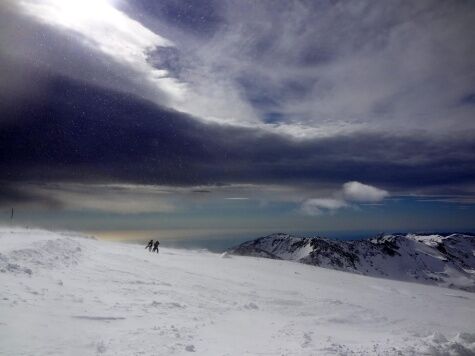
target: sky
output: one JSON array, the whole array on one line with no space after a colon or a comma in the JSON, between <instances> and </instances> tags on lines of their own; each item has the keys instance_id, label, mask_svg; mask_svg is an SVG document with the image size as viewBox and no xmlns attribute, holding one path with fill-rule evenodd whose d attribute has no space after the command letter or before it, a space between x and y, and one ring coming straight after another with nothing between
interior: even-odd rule
<instances>
[{"instance_id":1,"label":"sky","mask_svg":"<svg viewBox=\"0 0 475 356\"><path fill-rule=\"evenodd\" d=\"M130 240L157 237L168 239L255 236L277 232L320 234L395 231L475 231L475 3L471 1L290 1L163 0L3 0L0 4L0 223L84 231L106 238Z\"/></svg>"}]
</instances>

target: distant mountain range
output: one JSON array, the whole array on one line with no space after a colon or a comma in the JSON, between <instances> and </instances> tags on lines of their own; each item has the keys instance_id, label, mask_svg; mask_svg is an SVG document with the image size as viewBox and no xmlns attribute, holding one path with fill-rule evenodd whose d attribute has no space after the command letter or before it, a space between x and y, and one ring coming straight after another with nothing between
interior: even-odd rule
<instances>
[{"instance_id":1,"label":"distant mountain range","mask_svg":"<svg viewBox=\"0 0 475 356\"><path fill-rule=\"evenodd\" d=\"M333 269L365 275L442 286L475 292L475 235L464 233L442 234L383 234L373 238L362 240L334 240L321 237L298 237L282 233L277 233L246 242L228 251L233 254L287 260Z\"/></svg>"}]
</instances>

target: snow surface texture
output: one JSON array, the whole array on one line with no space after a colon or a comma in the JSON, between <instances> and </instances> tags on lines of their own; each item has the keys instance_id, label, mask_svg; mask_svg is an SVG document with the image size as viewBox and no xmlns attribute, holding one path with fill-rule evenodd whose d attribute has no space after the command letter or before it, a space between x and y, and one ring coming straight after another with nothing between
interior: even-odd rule
<instances>
[{"instance_id":1,"label":"snow surface texture","mask_svg":"<svg viewBox=\"0 0 475 356\"><path fill-rule=\"evenodd\" d=\"M191 251L162 248L159 255L148 252L142 246L101 241L81 237L77 235L24 229L2 229L0 235L0 355L9 355L294 355L473 355L475 351L475 294L464 291L364 276L280 260L228 255L222 255L201 251Z\"/></svg>"},{"instance_id":2,"label":"snow surface texture","mask_svg":"<svg viewBox=\"0 0 475 356\"><path fill-rule=\"evenodd\" d=\"M312 265L366 275L435 285L475 292L475 236L464 234L426 235L407 234L383 235L373 239L351 241L331 240L319 237L296 237L291 235L279 233L270 235L246 242L228 251L234 254L296 261Z\"/></svg>"}]
</instances>

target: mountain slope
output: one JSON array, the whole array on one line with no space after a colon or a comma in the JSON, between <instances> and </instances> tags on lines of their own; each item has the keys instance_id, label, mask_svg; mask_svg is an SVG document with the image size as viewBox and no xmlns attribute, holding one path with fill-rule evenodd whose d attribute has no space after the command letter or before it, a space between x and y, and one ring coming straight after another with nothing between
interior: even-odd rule
<instances>
[{"instance_id":1,"label":"mountain slope","mask_svg":"<svg viewBox=\"0 0 475 356\"><path fill-rule=\"evenodd\" d=\"M373 239L352 241L332 240L319 237L312 238L306 237L297 237L281 233L267 236L246 242L230 250L232 254L253 256L296 261L302 263L371 276L431 284L475 292L475 236L466 234L427 235L419 234L404 234L384 235Z\"/></svg>"},{"instance_id":2,"label":"mountain slope","mask_svg":"<svg viewBox=\"0 0 475 356\"><path fill-rule=\"evenodd\" d=\"M207 252L161 248L159 255L150 253L143 246L88 239L76 234L20 229L0 229L0 355L191 355L399 355L469 355L475 353L475 295L469 292L369 277L280 260L233 256L226 258Z\"/></svg>"}]
</instances>

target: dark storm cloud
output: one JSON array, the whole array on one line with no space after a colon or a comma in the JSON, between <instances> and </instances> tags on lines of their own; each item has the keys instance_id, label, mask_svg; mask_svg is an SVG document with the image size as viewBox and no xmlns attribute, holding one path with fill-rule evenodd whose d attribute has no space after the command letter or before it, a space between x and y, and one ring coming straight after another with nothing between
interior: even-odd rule
<instances>
[{"instance_id":1,"label":"dark storm cloud","mask_svg":"<svg viewBox=\"0 0 475 356\"><path fill-rule=\"evenodd\" d=\"M63 76L79 82L89 83L93 85L129 93L152 100L160 104L168 105L172 95L162 84L159 76L155 77L153 63L147 64L148 54L153 57L154 51L160 50L167 54L166 41L123 15L130 23L122 18L124 29L119 28L116 33L110 33L116 24L90 26L90 32L48 25L43 21L35 20L21 11L21 7L13 1L0 2L0 70L2 76L0 82L0 97L2 106L11 104L22 105L22 100L28 100L47 90L49 76ZM134 37L144 36L144 40L134 43ZM132 38L121 36L122 32L128 33ZM163 68L166 63L159 63Z\"/></svg>"},{"instance_id":2,"label":"dark storm cloud","mask_svg":"<svg viewBox=\"0 0 475 356\"><path fill-rule=\"evenodd\" d=\"M475 140L470 136L431 141L421 137L361 134L299 141L257 130L214 124L204 124L187 115L162 108L154 104L129 95L82 84L60 77L51 81L41 100L13 109L3 109L0 115L15 119L5 121L0 127L0 169L4 192L12 198L17 185L27 182L70 182L151 184L175 186L199 186L242 183L291 185L296 184L315 185L325 183L338 185L350 180L358 180L399 191L450 184L454 186L467 184L475 180ZM18 199L26 199L19 194Z\"/></svg>"},{"instance_id":3,"label":"dark storm cloud","mask_svg":"<svg viewBox=\"0 0 475 356\"><path fill-rule=\"evenodd\" d=\"M12 0L0 3L0 185L3 205L15 201L31 201L55 205L55 201L35 192L20 189L24 184L83 183L124 183L198 187L195 192L213 191L207 187L248 183L263 186L268 184L315 187L321 185L339 187L347 181L361 181L398 193L429 191L433 194L472 194L475 177L475 138L473 119L474 47L470 37L474 7L464 2L385 3L381 2L299 1L294 2L140 1L129 2L121 18L127 25L125 31L111 22L104 28L88 18L61 25L47 13L28 13L29 7L19 9ZM301 128L319 131L296 140ZM170 99L183 88L183 95ZM107 15L116 14L109 5ZM158 76L156 69L166 71Z\"/></svg>"},{"instance_id":4,"label":"dark storm cloud","mask_svg":"<svg viewBox=\"0 0 475 356\"><path fill-rule=\"evenodd\" d=\"M3 181L0 187L0 206L4 206L9 207L14 206L18 204L26 205L32 207L47 208L58 209L63 207L63 204L59 201L52 197L39 194L32 191L26 191L21 187L14 183L10 183Z\"/></svg>"},{"instance_id":5,"label":"dark storm cloud","mask_svg":"<svg viewBox=\"0 0 475 356\"><path fill-rule=\"evenodd\" d=\"M324 136L366 130L400 132L406 134L420 128L433 136L473 128L474 109L469 96L473 94L475 46L469 35L474 31L475 7L471 2L411 1L388 2L372 1L167 1L140 0L136 1L99 2L96 8L103 10L103 23L89 14L92 10L80 2L29 0L18 2L8 0L0 5L0 17L2 8L13 9L0 20L2 47L15 54L14 59L46 63L53 72L97 85L129 92L157 103L189 114L200 120L262 127L295 136Z\"/></svg>"}]
</instances>

